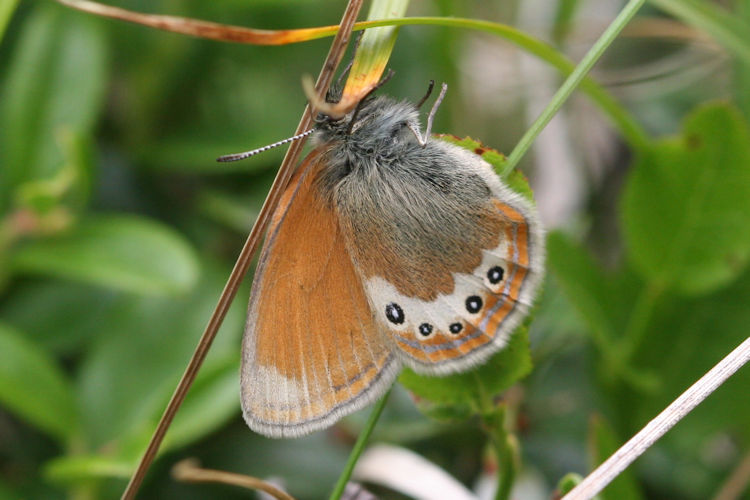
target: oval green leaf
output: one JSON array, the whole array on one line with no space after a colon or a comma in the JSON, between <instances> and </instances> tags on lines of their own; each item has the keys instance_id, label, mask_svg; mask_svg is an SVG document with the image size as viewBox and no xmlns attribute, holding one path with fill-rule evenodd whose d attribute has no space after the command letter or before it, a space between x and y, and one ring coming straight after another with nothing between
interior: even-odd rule
<instances>
[{"instance_id":1,"label":"oval green leaf","mask_svg":"<svg viewBox=\"0 0 750 500\"><path fill-rule=\"evenodd\" d=\"M495 355L486 363L471 371L444 377L424 376L405 368L398 380L417 397L420 410L429 416L442 420L456 420L491 413L495 405L494 401L497 395L508 388L530 372L532 367L529 347L527 327L520 327L514 331L507 346Z\"/></svg>"},{"instance_id":2,"label":"oval green leaf","mask_svg":"<svg viewBox=\"0 0 750 500\"><path fill-rule=\"evenodd\" d=\"M99 478L112 478L129 479L133 467L131 463L116 459L98 455L91 456L87 455L67 456L54 459L45 464L43 471L44 476L51 481L62 484L80 483L81 481Z\"/></svg>"},{"instance_id":3,"label":"oval green leaf","mask_svg":"<svg viewBox=\"0 0 750 500\"><path fill-rule=\"evenodd\" d=\"M41 348L27 339L19 332L7 326L0 324L0 403L28 423L48 433L63 443L74 433L77 427L77 416L75 408L75 398L69 381L53 359Z\"/></svg>"},{"instance_id":4,"label":"oval green leaf","mask_svg":"<svg viewBox=\"0 0 750 500\"><path fill-rule=\"evenodd\" d=\"M11 258L11 269L18 272L57 276L97 284L116 289L145 294L164 294L183 293L191 289L197 280L199 266L193 250L186 240L167 226L141 217L108 215L85 219L66 234L32 242L18 248Z\"/></svg>"},{"instance_id":5,"label":"oval green leaf","mask_svg":"<svg viewBox=\"0 0 750 500\"><path fill-rule=\"evenodd\" d=\"M728 284L743 270L750 256L750 133L738 112L727 104L712 104L700 108L688 118L681 137L655 143L638 160L629 179L624 193L622 213L626 239L631 260L647 280L690 294L704 293Z\"/></svg>"},{"instance_id":6,"label":"oval green leaf","mask_svg":"<svg viewBox=\"0 0 750 500\"><path fill-rule=\"evenodd\" d=\"M59 141L59 135L62 130L77 136L87 136L95 124L104 97L107 57L104 37L95 19L70 12L59 6L48 4L38 4L33 15L27 20L11 59L0 97L0 208L7 205L14 187L27 180L52 177L65 160Z\"/></svg>"},{"instance_id":7,"label":"oval green leaf","mask_svg":"<svg viewBox=\"0 0 750 500\"><path fill-rule=\"evenodd\" d=\"M200 280L190 293L178 296L124 296L119 307L111 308L108 318L100 318L107 331L88 352L79 369L78 391L85 437L91 452L106 444L109 452L127 460L135 460L141 455L190 357L220 294L228 273L227 269L207 261L202 263ZM206 434L237 413L239 408L238 390L239 340L244 324L247 292L243 290L228 312L187 400L177 418L170 437L173 446L185 444ZM187 422L181 419L190 417L195 421Z\"/></svg>"}]
</instances>

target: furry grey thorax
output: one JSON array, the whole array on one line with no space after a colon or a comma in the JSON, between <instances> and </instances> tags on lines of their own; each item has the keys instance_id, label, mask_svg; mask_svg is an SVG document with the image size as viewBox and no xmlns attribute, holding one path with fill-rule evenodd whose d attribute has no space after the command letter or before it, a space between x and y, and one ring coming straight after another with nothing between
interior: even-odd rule
<instances>
[{"instance_id":1,"label":"furry grey thorax","mask_svg":"<svg viewBox=\"0 0 750 500\"><path fill-rule=\"evenodd\" d=\"M404 268L403 279L416 282L443 272L443 280L450 280L450 270L469 253L479 252L478 242L493 240L497 237L483 221L487 213L492 212L490 189L484 179L474 170L465 166L449 146L441 141L429 138L425 146L420 145L408 126L411 122L419 128L418 111L414 105L381 96L365 101L349 133L351 115L336 121L327 118L319 121L314 139L321 151L323 165L316 180L319 195L334 206L350 252L355 261L373 251L399 256Z\"/></svg>"},{"instance_id":2,"label":"furry grey thorax","mask_svg":"<svg viewBox=\"0 0 750 500\"><path fill-rule=\"evenodd\" d=\"M350 123L353 112L338 120L334 120L327 117L319 118L313 140L316 147L322 147L323 154L321 158L325 165L317 180L321 194L327 197L334 195L341 183L361 182L368 186L396 177L395 185L411 180L420 184L424 183L447 194L453 189L470 188L462 181L469 181L461 175L456 180L456 171L461 169L446 154L444 149L436 146L431 137L425 146L421 146L408 125L420 129L419 112L413 104L382 96L367 99L363 105L354 124ZM489 191L485 188L474 194L486 196ZM485 184L479 178L468 184Z\"/></svg>"},{"instance_id":3,"label":"furry grey thorax","mask_svg":"<svg viewBox=\"0 0 750 500\"><path fill-rule=\"evenodd\" d=\"M335 120L323 115L318 118L313 141L317 146L325 145L325 159L326 167L319 180L323 190L333 189L336 184L352 172L358 175L379 167L386 168L400 161L404 155L417 153L417 148L422 149L407 126L411 123L419 127L418 110L409 102L399 102L387 97L367 98L352 124L353 111L340 119Z\"/></svg>"}]
</instances>

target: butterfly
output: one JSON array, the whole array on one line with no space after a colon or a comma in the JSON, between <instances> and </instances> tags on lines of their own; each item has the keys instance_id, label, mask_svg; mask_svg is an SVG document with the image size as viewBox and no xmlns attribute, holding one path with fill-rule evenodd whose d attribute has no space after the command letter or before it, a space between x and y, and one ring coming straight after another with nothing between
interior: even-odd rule
<instances>
[{"instance_id":1,"label":"butterfly","mask_svg":"<svg viewBox=\"0 0 750 500\"><path fill-rule=\"evenodd\" d=\"M272 217L255 275L243 341L241 371L241 403L244 417L251 429L269 437L297 437L326 427L384 395L404 365L421 374L442 375L466 371L480 364L506 345L510 334L529 312L543 274L544 234L533 205L502 182L488 163L472 152L430 136L431 123L446 86L430 112L426 134L420 132L418 105L384 96L368 95L346 116L318 114L312 140L315 147L298 168Z\"/></svg>"}]
</instances>

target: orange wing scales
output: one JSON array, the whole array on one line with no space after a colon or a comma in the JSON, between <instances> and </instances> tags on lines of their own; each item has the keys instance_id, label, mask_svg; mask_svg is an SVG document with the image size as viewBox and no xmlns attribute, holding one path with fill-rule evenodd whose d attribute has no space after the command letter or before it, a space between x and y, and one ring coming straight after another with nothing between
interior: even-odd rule
<instances>
[{"instance_id":1,"label":"orange wing scales","mask_svg":"<svg viewBox=\"0 0 750 500\"><path fill-rule=\"evenodd\" d=\"M242 402L245 417L251 428L270 436L296 436L327 426L342 413L348 413L366 404L386 390L399 368L375 324L359 278L343 243L333 211L317 197L312 183L318 164L314 153L292 180L270 229L261 257L253 288L243 350L242 385ZM304 248L300 246L303 241L317 243Z\"/></svg>"}]
</instances>

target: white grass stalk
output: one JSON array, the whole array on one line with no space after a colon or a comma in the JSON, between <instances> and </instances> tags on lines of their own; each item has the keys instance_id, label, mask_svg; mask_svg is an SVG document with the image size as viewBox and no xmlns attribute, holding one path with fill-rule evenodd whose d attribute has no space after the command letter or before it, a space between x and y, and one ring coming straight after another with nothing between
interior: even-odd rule
<instances>
[{"instance_id":1,"label":"white grass stalk","mask_svg":"<svg viewBox=\"0 0 750 500\"><path fill-rule=\"evenodd\" d=\"M750 360L750 336L736 348L689 388L656 417L566 495L561 500L589 500L601 491L636 459L648 449L670 429L720 386L741 367Z\"/></svg>"}]
</instances>

